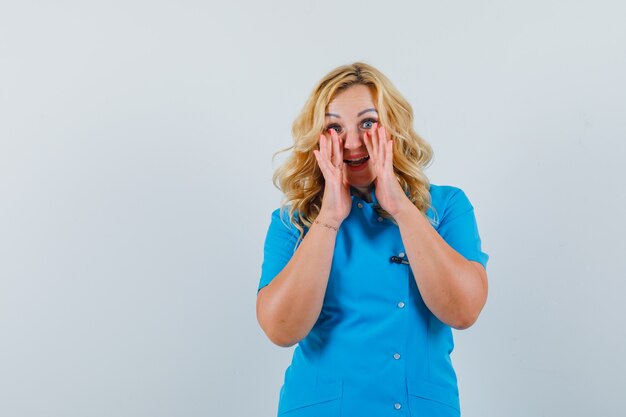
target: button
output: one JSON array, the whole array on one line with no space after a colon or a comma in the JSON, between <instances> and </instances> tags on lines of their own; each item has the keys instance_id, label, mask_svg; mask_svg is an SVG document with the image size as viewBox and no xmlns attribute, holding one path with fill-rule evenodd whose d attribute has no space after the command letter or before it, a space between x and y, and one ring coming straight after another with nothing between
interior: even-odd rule
<instances>
[{"instance_id":1,"label":"button","mask_svg":"<svg viewBox=\"0 0 626 417\"><path fill-rule=\"evenodd\" d=\"M401 409L401 404L399 403L395 403L394 406L395 409L397 410Z\"/></svg>"},{"instance_id":2,"label":"button","mask_svg":"<svg viewBox=\"0 0 626 417\"><path fill-rule=\"evenodd\" d=\"M400 360L401 355L398 353L396 353L393 355L394 359L398 360L399 358Z\"/></svg>"},{"instance_id":3,"label":"button","mask_svg":"<svg viewBox=\"0 0 626 417\"><path fill-rule=\"evenodd\" d=\"M363 206L363 204L359 202L357 205L358 208L362 208Z\"/></svg>"},{"instance_id":4,"label":"button","mask_svg":"<svg viewBox=\"0 0 626 417\"><path fill-rule=\"evenodd\" d=\"M377 218L378 222L382 222L383 221L383 217L379 217Z\"/></svg>"},{"instance_id":5,"label":"button","mask_svg":"<svg viewBox=\"0 0 626 417\"><path fill-rule=\"evenodd\" d=\"M397 307L400 308L404 308L405 304L405 303L401 301L397 303Z\"/></svg>"},{"instance_id":6,"label":"button","mask_svg":"<svg viewBox=\"0 0 626 417\"><path fill-rule=\"evenodd\" d=\"M402 258L405 257L405 253L403 252L401 252L397 255Z\"/></svg>"}]
</instances>

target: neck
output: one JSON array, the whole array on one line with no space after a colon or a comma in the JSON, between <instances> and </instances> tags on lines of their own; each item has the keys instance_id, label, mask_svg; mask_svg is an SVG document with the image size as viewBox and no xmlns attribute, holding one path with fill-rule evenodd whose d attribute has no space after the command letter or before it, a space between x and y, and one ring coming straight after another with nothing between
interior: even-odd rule
<instances>
[{"instance_id":1,"label":"neck","mask_svg":"<svg viewBox=\"0 0 626 417\"><path fill-rule=\"evenodd\" d=\"M357 192L360 198L369 203L371 203L372 202L370 194L372 188L372 184L368 186L353 186L353 187Z\"/></svg>"}]
</instances>

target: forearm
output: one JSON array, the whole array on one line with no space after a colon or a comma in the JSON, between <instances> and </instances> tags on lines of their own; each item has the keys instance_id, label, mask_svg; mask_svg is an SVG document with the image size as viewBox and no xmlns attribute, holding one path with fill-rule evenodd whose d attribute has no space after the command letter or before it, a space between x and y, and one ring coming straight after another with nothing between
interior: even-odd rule
<instances>
[{"instance_id":1,"label":"forearm","mask_svg":"<svg viewBox=\"0 0 626 417\"><path fill-rule=\"evenodd\" d=\"M445 323L455 328L460 329L466 328L475 322L486 301L486 290L481 277L475 266L450 246L446 242L431 225L425 216L413 204L409 204L394 218L398 224L404 246L417 286L426 305L435 316Z\"/></svg>"},{"instance_id":2,"label":"forearm","mask_svg":"<svg viewBox=\"0 0 626 417\"><path fill-rule=\"evenodd\" d=\"M336 238L337 231L314 222L291 259L284 268L259 294L257 301L257 318L264 331L271 340L278 345L287 347L296 343L307 335L317 320L321 311L328 282ZM338 223L327 219L320 215L317 220L323 223L329 224L338 228Z\"/></svg>"}]
</instances>

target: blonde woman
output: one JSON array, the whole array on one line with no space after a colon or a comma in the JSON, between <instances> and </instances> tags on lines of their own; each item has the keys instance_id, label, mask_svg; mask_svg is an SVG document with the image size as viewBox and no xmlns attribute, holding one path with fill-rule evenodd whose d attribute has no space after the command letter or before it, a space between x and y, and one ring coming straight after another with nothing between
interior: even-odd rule
<instances>
[{"instance_id":1,"label":"blonde woman","mask_svg":"<svg viewBox=\"0 0 626 417\"><path fill-rule=\"evenodd\" d=\"M374 416L460 416L456 375L449 356L453 348L452 328L465 329L475 322L487 299L486 264L490 256L483 252L473 209L468 197L459 187L430 184L423 171L432 158L432 147L414 132L412 108L380 70L361 62L331 70L317 85L292 126L294 142L288 159L275 173L274 182L284 194L283 206L273 211L264 246L264 257L257 299L257 320L270 341L285 348L297 344L279 396L278 415L295 417Z\"/></svg>"}]
</instances>

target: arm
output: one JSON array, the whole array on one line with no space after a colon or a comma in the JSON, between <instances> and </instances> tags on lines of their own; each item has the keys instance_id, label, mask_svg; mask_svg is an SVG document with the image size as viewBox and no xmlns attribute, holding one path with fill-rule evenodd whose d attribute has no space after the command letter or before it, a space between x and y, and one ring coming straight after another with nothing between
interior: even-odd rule
<instances>
[{"instance_id":1,"label":"arm","mask_svg":"<svg viewBox=\"0 0 626 417\"><path fill-rule=\"evenodd\" d=\"M436 317L445 323L457 329L464 329L470 327L476 320L486 301L488 288L486 271L480 263L466 259L449 245L430 224L426 218L411 202L398 212L394 217L398 224L405 249L418 288L426 305Z\"/></svg>"},{"instance_id":2,"label":"arm","mask_svg":"<svg viewBox=\"0 0 626 417\"><path fill-rule=\"evenodd\" d=\"M394 172L393 161L394 145L392 140L388 139L386 129L375 124L371 132L365 135L365 142L376 169L376 196L381 206L394 217L399 227L401 236L417 286L426 305L435 316L445 323L457 329L465 329L475 322L486 301L487 293L487 279L486 272L481 264L468 260L447 243L437 230L432 227L427 219L408 198L398 181Z\"/></svg>"},{"instance_id":3,"label":"arm","mask_svg":"<svg viewBox=\"0 0 626 417\"><path fill-rule=\"evenodd\" d=\"M280 346L288 347L303 339L312 329L320 314L328 283L336 239L336 232L343 220L349 215L352 205L343 157L343 145L335 130L331 130L331 138L320 135L320 149L313 152L324 177L324 193L322 199L322 207L316 220L324 224L332 225L336 230L317 223L312 225L294 254L285 266L266 287L262 288L257 295L257 319L262 328L271 341Z\"/></svg>"},{"instance_id":4,"label":"arm","mask_svg":"<svg viewBox=\"0 0 626 417\"><path fill-rule=\"evenodd\" d=\"M317 320L321 311L329 277L336 238L336 231L320 224L314 223L305 236L291 259L279 274L266 286L261 289L257 296L256 311L257 319L261 327L271 341L279 346L288 347L294 345L308 334ZM320 214L317 219L321 222L338 227L337 223Z\"/></svg>"}]
</instances>

